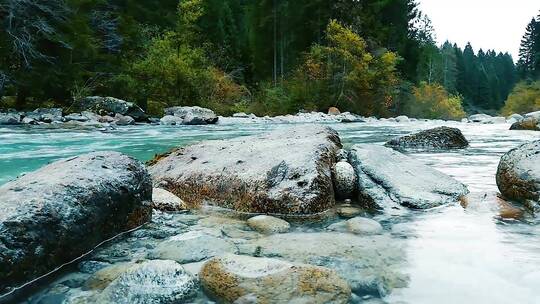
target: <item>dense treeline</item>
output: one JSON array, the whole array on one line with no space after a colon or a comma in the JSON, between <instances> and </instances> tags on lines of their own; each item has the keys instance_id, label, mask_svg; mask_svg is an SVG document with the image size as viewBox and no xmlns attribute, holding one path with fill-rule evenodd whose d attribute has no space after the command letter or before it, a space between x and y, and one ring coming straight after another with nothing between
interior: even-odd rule
<instances>
[{"instance_id":1,"label":"dense treeline","mask_svg":"<svg viewBox=\"0 0 540 304\"><path fill-rule=\"evenodd\" d=\"M309 1L271 0L161 0L138 1L134 0L4 0L0 5L0 96L15 96L17 108L33 107L37 104L54 104L68 107L75 100L86 95L109 95L135 101L156 114L166 105L204 105L225 114L241 111L269 114L293 113L301 109L325 111L331 105L366 115L386 116L404 113L413 116L458 118L463 115L462 103L470 111L495 111L501 108L517 79L515 67L511 55L481 50L475 53L471 45L461 48L448 42L439 47L435 44L429 19L420 12L414 0L313 0ZM440 109L439 114L433 113L432 108Z\"/></svg>"},{"instance_id":2,"label":"dense treeline","mask_svg":"<svg viewBox=\"0 0 540 304\"><path fill-rule=\"evenodd\" d=\"M503 114L524 113L536 111L540 111L540 15L531 20L527 26L521 42L518 63L517 67L519 75L520 81L515 87L508 99L505 106L502 110Z\"/></svg>"}]
</instances>

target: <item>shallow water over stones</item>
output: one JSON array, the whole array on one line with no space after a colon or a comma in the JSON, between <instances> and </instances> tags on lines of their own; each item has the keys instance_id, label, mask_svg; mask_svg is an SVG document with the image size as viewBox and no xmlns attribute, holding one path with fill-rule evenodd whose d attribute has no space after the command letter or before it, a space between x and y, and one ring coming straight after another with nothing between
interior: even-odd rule
<instances>
[{"instance_id":1,"label":"shallow water over stones","mask_svg":"<svg viewBox=\"0 0 540 304\"><path fill-rule=\"evenodd\" d=\"M400 216L372 215L383 227L383 233L375 235L355 235L344 229L327 229L331 225L348 220L330 211L320 219L305 222L288 218L291 229L285 234L262 234L250 228L244 215L233 216L214 208L185 213L167 213L154 211L154 220L140 229L104 245L60 274L43 281L35 289L23 291L18 301L26 303L92 303L127 267L145 260L159 258L159 254L167 253L163 259L179 261L185 270L195 277L206 260L224 251L248 255L281 259L331 268L350 284L353 294L350 303L361 303L380 298L389 303L540 303L540 291L536 285L540 277L540 226L530 217L520 221L501 217L497 200L491 195L480 194L496 192L495 175L500 156L520 144L538 138L538 133L526 131L508 131L509 124L482 125L478 124L446 123L445 125L460 128L471 144L467 149L436 153L430 152L408 153L412 157L453 177L466 185L473 194L465 208L458 204L422 211L410 211ZM0 185L20 174L34 170L52 160L96 150L115 150L146 160L173 147L207 139L231 138L289 126L285 124L247 124L243 125L190 126L174 127L136 125L105 132L30 128L18 127L0 128ZM360 143L382 144L396 136L443 125L439 122L375 122L331 125L339 132L345 147ZM200 288L188 303L207 303L211 300ZM215 246L203 246L191 239L218 240ZM180 248L164 245L181 241Z\"/></svg>"}]
</instances>

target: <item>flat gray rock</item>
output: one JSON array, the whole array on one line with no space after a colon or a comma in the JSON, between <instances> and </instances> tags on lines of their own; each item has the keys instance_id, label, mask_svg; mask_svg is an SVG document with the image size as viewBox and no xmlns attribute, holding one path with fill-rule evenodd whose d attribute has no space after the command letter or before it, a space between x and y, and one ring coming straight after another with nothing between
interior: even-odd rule
<instances>
[{"instance_id":1,"label":"flat gray rock","mask_svg":"<svg viewBox=\"0 0 540 304\"><path fill-rule=\"evenodd\" d=\"M503 155L499 164L497 172L497 184L499 189L503 195L507 199L524 203L530 202L540 203L540 141L529 142L509 151Z\"/></svg>"},{"instance_id":2,"label":"flat gray rock","mask_svg":"<svg viewBox=\"0 0 540 304\"><path fill-rule=\"evenodd\" d=\"M104 240L121 232L137 226L151 218L150 204L152 188L150 177L145 168L139 161L117 152L96 152L55 162L6 184L0 187L0 255L0 289L40 275L86 252Z\"/></svg>"},{"instance_id":3,"label":"flat gray rock","mask_svg":"<svg viewBox=\"0 0 540 304\"><path fill-rule=\"evenodd\" d=\"M358 200L364 205L378 209L398 208L403 206L415 209L426 209L457 201L468 192L466 186L445 174L425 165L419 161L391 149L376 145L368 144L354 145L350 154L350 162L356 170L358 177Z\"/></svg>"},{"instance_id":4,"label":"flat gray rock","mask_svg":"<svg viewBox=\"0 0 540 304\"><path fill-rule=\"evenodd\" d=\"M237 249L234 244L226 240L208 234L200 231L191 231L186 233L174 236L165 241L160 243L156 248L149 253L149 258L156 259L160 259L173 260L183 264L197 262L219 255L227 253L236 253Z\"/></svg>"},{"instance_id":5,"label":"flat gray rock","mask_svg":"<svg viewBox=\"0 0 540 304\"><path fill-rule=\"evenodd\" d=\"M307 127L303 126L282 129L265 134L226 140L208 141L172 151L153 160L149 169L153 178L155 186L165 189L181 198L188 204L200 205L206 202L242 212L285 214L312 214L327 210L335 204L334 191L332 179L332 168L336 159L336 154L341 145L337 132L327 127L315 125Z\"/></svg>"}]
</instances>

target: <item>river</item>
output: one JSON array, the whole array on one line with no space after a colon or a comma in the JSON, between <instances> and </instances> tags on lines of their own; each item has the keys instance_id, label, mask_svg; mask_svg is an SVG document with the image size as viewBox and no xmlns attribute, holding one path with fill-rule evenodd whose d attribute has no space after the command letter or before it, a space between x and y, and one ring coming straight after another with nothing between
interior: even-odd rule
<instances>
[{"instance_id":1,"label":"river","mask_svg":"<svg viewBox=\"0 0 540 304\"><path fill-rule=\"evenodd\" d=\"M540 228L534 219L514 220L499 218L496 206L491 203L478 203L465 208L458 204L420 212L412 212L400 220L379 218L394 241L403 245L405 262L400 270L408 278L406 286L400 286L382 299L389 303L540 303L540 289L537 285L540 278ZM288 124L252 123L205 126L187 126L175 127L140 125L106 131L86 130L67 130L31 127L0 127L0 184L61 158L97 150L111 150L123 152L144 161L171 148L207 139L230 138L264 132L276 128L285 128ZM377 121L368 123L328 124L339 132L345 147L357 143L383 143L396 136L442 125L460 128L471 144L467 149L438 153L414 153L410 155L466 184L473 194L491 193L496 191L495 174L500 157L509 150L525 142L540 138L540 132L509 131L509 124L496 124L490 125L424 121L403 123ZM50 294L52 285L46 285L34 296L29 298L31 303L46 303L42 294ZM198 302L203 302L207 299L200 296ZM65 297L54 298L60 303Z\"/></svg>"}]
</instances>

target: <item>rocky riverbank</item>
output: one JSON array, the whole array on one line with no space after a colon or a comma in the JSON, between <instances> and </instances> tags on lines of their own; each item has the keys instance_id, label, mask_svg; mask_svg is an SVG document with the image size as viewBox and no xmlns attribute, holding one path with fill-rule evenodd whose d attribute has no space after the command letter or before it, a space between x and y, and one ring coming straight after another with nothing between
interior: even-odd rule
<instances>
[{"instance_id":1,"label":"rocky riverbank","mask_svg":"<svg viewBox=\"0 0 540 304\"><path fill-rule=\"evenodd\" d=\"M346 112L342 113L336 108L330 108L327 113L315 112L300 112L295 115L266 116L260 117L253 114L237 113L229 117L218 116L212 110L196 106L190 107L173 107L164 109L164 117L150 117L138 106L134 103L111 97L104 97L95 96L84 98L68 109L54 108L39 108L30 112L22 112L11 109L0 113L0 125L29 125L60 128L103 128L107 129L132 125L138 123L157 124L171 126L220 124L225 125L244 123L261 123L284 124L307 123L356 123L378 121L376 120L401 123L413 122L419 119L404 116L385 118L365 117L352 113ZM512 125L511 130L540 130L540 111L522 115L514 114L508 117L494 117L484 114L476 114L463 119L463 123L500 124L507 123Z\"/></svg>"},{"instance_id":2,"label":"rocky riverbank","mask_svg":"<svg viewBox=\"0 0 540 304\"><path fill-rule=\"evenodd\" d=\"M248 303L276 299L287 302L307 299L311 303L360 303L381 298L407 285L410 279L403 268L407 261L398 224L415 210L467 202L472 207L476 200L462 183L408 156L381 146L362 143L342 149L339 134L330 128L314 125L281 129L267 134L222 141L208 141L180 148L158 157L147 168L118 153L93 155L59 161L0 187L0 206L14 211L0 219L0 235L12 235L9 239L0 238L0 248L17 248L12 240L23 240L37 228L48 236L29 240L32 245L26 255L0 255L7 267L6 286L16 286L70 260L111 236L147 221L141 228L96 249L83 260L76 263L76 270L53 278L47 288L31 297L32 304L54 300L69 303L168 303L183 301L202 303L209 299L227 303ZM513 177L500 184L501 193L509 200L526 205L537 199L537 189L514 196L510 196L503 185L536 184L535 175L523 175L520 170L537 171L535 147L533 143L503 157L501 175ZM421 138L421 146L439 147L442 139L427 131ZM39 259L46 256L48 262L36 267L28 263L14 263L16 256ZM154 207L153 218L149 221L149 205ZM109 227L104 232L90 227ZM396 142L410 142L410 136ZM102 219L116 225L101 224ZM518 183L513 175L525 180Z\"/></svg>"}]
</instances>

